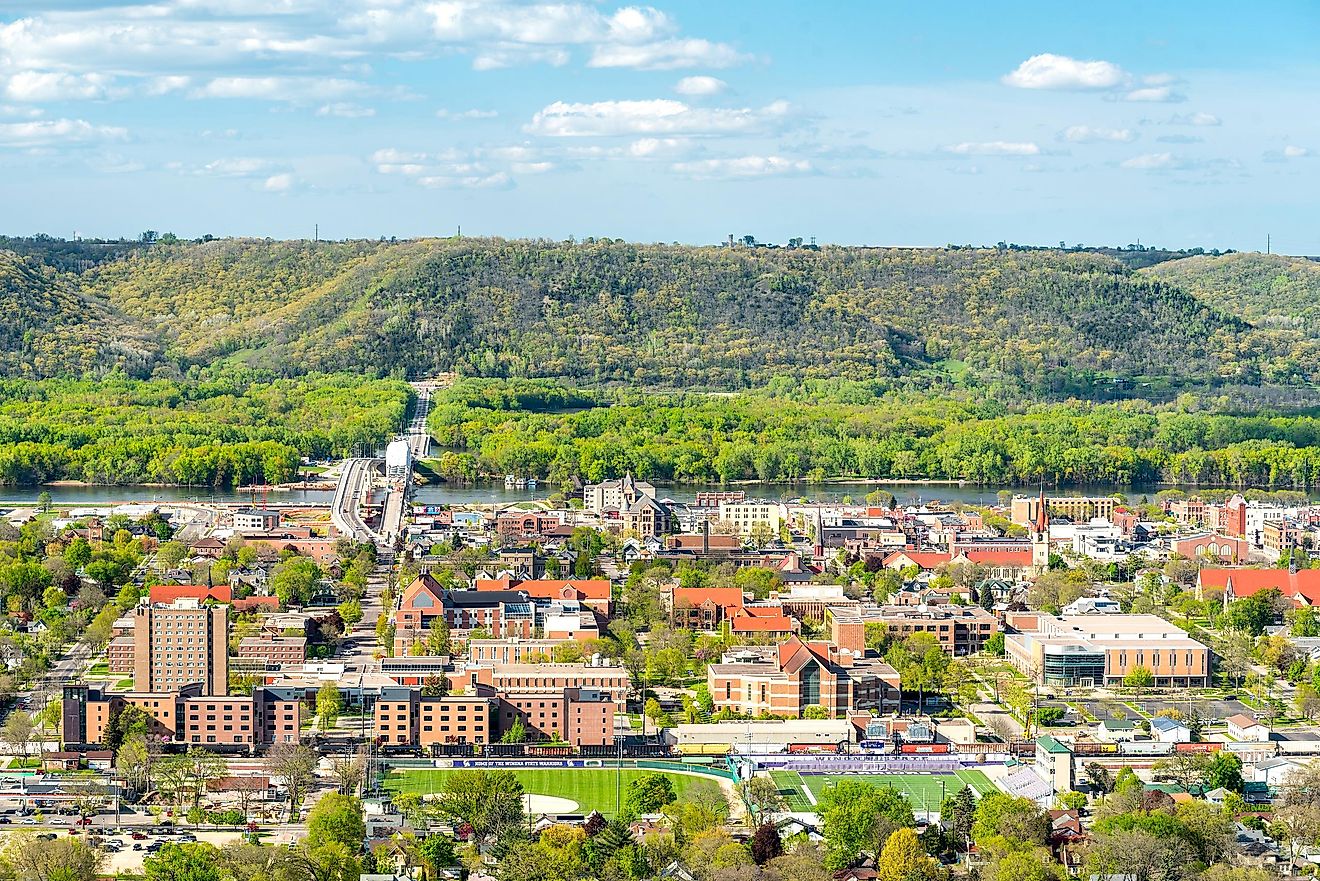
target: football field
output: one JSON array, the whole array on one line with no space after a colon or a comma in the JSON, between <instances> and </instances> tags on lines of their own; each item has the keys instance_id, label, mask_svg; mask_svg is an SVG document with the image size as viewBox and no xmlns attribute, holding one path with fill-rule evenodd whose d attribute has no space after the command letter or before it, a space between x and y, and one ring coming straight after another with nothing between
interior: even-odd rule
<instances>
[{"instance_id":1,"label":"football field","mask_svg":"<svg viewBox=\"0 0 1320 881\"><path fill-rule=\"evenodd\" d=\"M813 811L815 802L837 781L845 779L858 780L880 787L890 787L904 793L916 812L937 812L943 796L954 794L967 785L980 797L998 790L981 770L964 770L928 774L916 773L892 774L848 774L844 775L800 774L796 771L774 770L769 773L790 811Z\"/></svg>"},{"instance_id":2,"label":"football field","mask_svg":"<svg viewBox=\"0 0 1320 881\"><path fill-rule=\"evenodd\" d=\"M620 803L630 782L645 774L660 773L669 779L676 795L681 796L685 790L704 777L698 775L673 773L627 768L620 770L596 768L510 768L531 798L528 808L533 815L545 811L560 813L588 813L595 809L608 818L616 815L616 791ZM445 779L457 771L445 769L393 770L384 780L384 787L391 792L417 792L425 795L437 793L443 788ZM719 784L714 777L706 777L714 786Z\"/></svg>"}]
</instances>

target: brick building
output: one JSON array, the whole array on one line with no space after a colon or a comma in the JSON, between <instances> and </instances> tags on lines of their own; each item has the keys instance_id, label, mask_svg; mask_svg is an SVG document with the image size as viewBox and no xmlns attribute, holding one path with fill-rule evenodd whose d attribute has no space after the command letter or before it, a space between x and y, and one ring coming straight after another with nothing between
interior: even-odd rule
<instances>
[{"instance_id":1,"label":"brick building","mask_svg":"<svg viewBox=\"0 0 1320 881\"><path fill-rule=\"evenodd\" d=\"M205 695L224 695L228 690L228 607L224 605L203 606L194 598L181 598L168 605L148 602L134 608L134 682L139 691L153 694L179 692L189 685L198 684Z\"/></svg>"},{"instance_id":2,"label":"brick building","mask_svg":"<svg viewBox=\"0 0 1320 881\"><path fill-rule=\"evenodd\" d=\"M998 629L996 617L979 606L958 606L950 604L935 606L897 606L862 607L859 613L865 623L877 622L885 625L891 633L900 638L916 633L928 633L934 636L945 651L954 657L977 653Z\"/></svg>"},{"instance_id":3,"label":"brick building","mask_svg":"<svg viewBox=\"0 0 1320 881\"><path fill-rule=\"evenodd\" d=\"M719 663L708 666L707 684L717 710L727 708L748 715L772 714L789 718L801 717L809 706L821 706L833 717L840 717L854 711L874 709L883 712L898 706L899 675L892 667L878 659L869 659L826 642L806 642L795 636L778 645L771 647L748 647L728 652Z\"/></svg>"},{"instance_id":4,"label":"brick building","mask_svg":"<svg viewBox=\"0 0 1320 881\"><path fill-rule=\"evenodd\" d=\"M276 664L303 664L306 660L306 644L308 640L304 637L266 636L244 637L238 645L237 657L241 659L259 659Z\"/></svg>"}]
</instances>

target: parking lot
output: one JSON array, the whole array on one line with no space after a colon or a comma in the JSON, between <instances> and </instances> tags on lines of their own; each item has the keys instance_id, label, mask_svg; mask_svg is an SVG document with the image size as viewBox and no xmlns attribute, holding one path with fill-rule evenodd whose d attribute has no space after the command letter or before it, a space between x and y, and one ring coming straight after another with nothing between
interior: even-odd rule
<instances>
[{"instance_id":1,"label":"parking lot","mask_svg":"<svg viewBox=\"0 0 1320 881\"><path fill-rule=\"evenodd\" d=\"M1171 709L1188 716L1194 713L1204 720L1221 720L1238 713L1251 713L1250 708L1239 700L1185 692L1149 697L1134 697L1123 695L1108 697L1060 695L1054 698L1046 698L1041 700L1041 706L1056 706L1066 708L1070 705L1083 708L1091 716L1098 720L1120 717L1135 721L1157 715L1162 711ZM1070 714L1068 718L1076 722L1082 721L1074 714Z\"/></svg>"}]
</instances>

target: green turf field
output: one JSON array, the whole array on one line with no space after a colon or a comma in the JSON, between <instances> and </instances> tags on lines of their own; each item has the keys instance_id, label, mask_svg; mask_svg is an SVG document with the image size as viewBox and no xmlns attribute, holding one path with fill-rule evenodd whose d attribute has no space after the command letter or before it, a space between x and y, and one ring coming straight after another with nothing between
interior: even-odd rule
<instances>
[{"instance_id":1,"label":"green turf field","mask_svg":"<svg viewBox=\"0 0 1320 881\"><path fill-rule=\"evenodd\" d=\"M816 800L837 780L848 779L860 780L876 786L890 786L905 794L916 811L938 811L942 792L949 796L968 784L980 797L998 790L983 772L976 770L964 770L955 772L931 774L896 774L800 775L794 771L777 771L770 772L790 811L809 811L814 808L802 789L804 783Z\"/></svg>"},{"instance_id":2,"label":"green turf field","mask_svg":"<svg viewBox=\"0 0 1320 881\"><path fill-rule=\"evenodd\" d=\"M662 773L669 778L677 795L681 796L686 789L703 779L718 785L719 781L712 777L631 769L616 770L596 768L540 768L536 769L511 769L528 794L549 796L570 800L578 804L577 812L586 814L595 809L608 818L616 812L616 782L620 800L625 795L628 783L647 773ZM389 791L431 793L441 790L445 778L456 771L443 769L433 770L407 770L393 770L383 784Z\"/></svg>"}]
</instances>

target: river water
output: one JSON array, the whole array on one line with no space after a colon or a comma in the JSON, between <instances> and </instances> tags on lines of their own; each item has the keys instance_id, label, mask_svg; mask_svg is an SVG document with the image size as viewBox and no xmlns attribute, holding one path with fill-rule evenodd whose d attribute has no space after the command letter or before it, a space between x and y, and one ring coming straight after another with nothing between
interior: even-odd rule
<instances>
[{"instance_id":1,"label":"river water","mask_svg":"<svg viewBox=\"0 0 1320 881\"><path fill-rule=\"evenodd\" d=\"M935 501L993 505L1001 488L1020 493L1032 493L1029 487L1013 487L941 484L800 483L796 484L762 484L728 487L682 484L657 485L658 496L690 503L698 492L734 489L746 490L748 497L781 500L804 498L815 501L836 501L847 495L859 502L870 492L878 489L892 493L901 504L914 504ZM32 505L43 490L50 493L54 504L61 506L95 506L116 503L178 502L227 503L252 502L251 492L188 487L102 486L0 487L0 504ZM506 504L548 496L555 489L544 484L536 490L506 488L501 481L462 486L445 484L418 487L414 500L434 504ZM1138 486L1098 485L1046 490L1052 495L1108 495L1119 491L1133 501L1140 501L1143 495L1152 498L1164 486ZM269 502L329 505L334 493L328 490L300 490L269 493ZM1320 498L1320 493L1312 492L1311 499Z\"/></svg>"}]
</instances>

